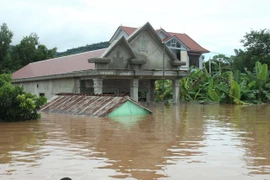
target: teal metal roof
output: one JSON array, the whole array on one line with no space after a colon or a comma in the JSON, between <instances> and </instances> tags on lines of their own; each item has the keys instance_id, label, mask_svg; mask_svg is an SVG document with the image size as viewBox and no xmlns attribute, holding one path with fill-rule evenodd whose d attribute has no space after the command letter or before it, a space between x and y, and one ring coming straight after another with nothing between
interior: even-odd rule
<instances>
[{"instance_id":1,"label":"teal metal roof","mask_svg":"<svg viewBox=\"0 0 270 180\"><path fill-rule=\"evenodd\" d=\"M101 95L64 94L59 94L50 102L43 106L40 110L41 112L58 113L78 115L95 116L102 117L107 116L111 117L118 116L143 115L153 113L146 108L140 105L128 96Z\"/></svg>"}]
</instances>

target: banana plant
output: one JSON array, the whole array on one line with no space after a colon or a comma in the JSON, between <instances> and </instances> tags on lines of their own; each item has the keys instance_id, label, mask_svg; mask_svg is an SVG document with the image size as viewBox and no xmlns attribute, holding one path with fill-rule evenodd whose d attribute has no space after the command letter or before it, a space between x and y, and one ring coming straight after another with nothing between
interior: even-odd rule
<instances>
[{"instance_id":1,"label":"banana plant","mask_svg":"<svg viewBox=\"0 0 270 180\"><path fill-rule=\"evenodd\" d=\"M214 87L213 82L213 78L211 78L209 82L208 90L208 94L212 100L219 103L221 100L220 95L219 95Z\"/></svg>"}]
</instances>

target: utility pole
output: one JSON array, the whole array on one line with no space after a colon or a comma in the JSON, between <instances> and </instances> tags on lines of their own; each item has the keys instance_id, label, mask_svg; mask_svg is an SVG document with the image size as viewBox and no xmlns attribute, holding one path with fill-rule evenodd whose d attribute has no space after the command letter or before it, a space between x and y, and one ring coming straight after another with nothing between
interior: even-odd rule
<instances>
[{"instance_id":1,"label":"utility pole","mask_svg":"<svg viewBox=\"0 0 270 180\"><path fill-rule=\"evenodd\" d=\"M222 58L218 58L219 62L219 71L221 75L221 60L224 60Z\"/></svg>"},{"instance_id":2,"label":"utility pole","mask_svg":"<svg viewBox=\"0 0 270 180\"><path fill-rule=\"evenodd\" d=\"M164 98L165 84L165 46L166 46L164 42L163 43L163 79L162 94L162 111L164 114Z\"/></svg>"},{"instance_id":3,"label":"utility pole","mask_svg":"<svg viewBox=\"0 0 270 180\"><path fill-rule=\"evenodd\" d=\"M211 59L209 59L209 73L211 77Z\"/></svg>"}]
</instances>

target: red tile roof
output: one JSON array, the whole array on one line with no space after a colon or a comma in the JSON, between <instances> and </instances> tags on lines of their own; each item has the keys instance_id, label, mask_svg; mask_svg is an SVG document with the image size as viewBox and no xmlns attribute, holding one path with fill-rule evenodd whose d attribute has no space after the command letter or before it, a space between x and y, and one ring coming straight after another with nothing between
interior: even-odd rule
<instances>
[{"instance_id":1,"label":"red tile roof","mask_svg":"<svg viewBox=\"0 0 270 180\"><path fill-rule=\"evenodd\" d=\"M170 36L162 40L166 41L170 39L170 38L174 36L176 37L188 47L191 51L205 52L210 52L210 51L206 49L201 46L186 34L170 32L167 32ZM124 26L119 26L129 35L130 35L138 28ZM163 28L155 30L158 32L161 30L165 31L166 32Z\"/></svg>"},{"instance_id":2,"label":"red tile roof","mask_svg":"<svg viewBox=\"0 0 270 180\"><path fill-rule=\"evenodd\" d=\"M210 51L206 49L201 46L195 41L186 34L178 33L168 32L170 35L171 36L167 39L169 39L173 36L177 37L180 41L184 43L191 51L207 52L211 52Z\"/></svg>"},{"instance_id":3,"label":"red tile roof","mask_svg":"<svg viewBox=\"0 0 270 180\"><path fill-rule=\"evenodd\" d=\"M138 28L124 26L119 26L129 35L130 35Z\"/></svg>"},{"instance_id":4,"label":"red tile roof","mask_svg":"<svg viewBox=\"0 0 270 180\"><path fill-rule=\"evenodd\" d=\"M93 69L95 68L94 63L88 63L88 59L90 58L99 57L104 53L106 49L98 49L100 50L96 50L84 53L73 55L67 56L51 59L31 63L25 66L14 73L12 74L12 78L15 79L28 78L42 76L58 74L70 73L74 71L80 71L84 70Z\"/></svg>"}]
</instances>

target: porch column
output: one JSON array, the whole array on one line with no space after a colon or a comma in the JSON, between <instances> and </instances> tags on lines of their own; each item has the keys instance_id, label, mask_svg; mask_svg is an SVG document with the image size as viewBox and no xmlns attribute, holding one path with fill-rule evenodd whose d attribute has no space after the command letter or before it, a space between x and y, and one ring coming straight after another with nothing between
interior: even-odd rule
<instances>
[{"instance_id":1,"label":"porch column","mask_svg":"<svg viewBox=\"0 0 270 180\"><path fill-rule=\"evenodd\" d=\"M132 79L130 83L130 94L131 98L137 102L138 102L138 94L139 80L137 79Z\"/></svg>"},{"instance_id":2,"label":"porch column","mask_svg":"<svg viewBox=\"0 0 270 180\"><path fill-rule=\"evenodd\" d=\"M79 79L75 79L75 93L81 93L81 80Z\"/></svg>"},{"instance_id":3,"label":"porch column","mask_svg":"<svg viewBox=\"0 0 270 180\"><path fill-rule=\"evenodd\" d=\"M103 93L102 89L103 85L103 79L93 79L94 94L102 94Z\"/></svg>"},{"instance_id":4,"label":"porch column","mask_svg":"<svg viewBox=\"0 0 270 180\"><path fill-rule=\"evenodd\" d=\"M148 88L147 97L147 101L148 103L156 101L155 100L155 95L154 97L155 87L155 80L149 80Z\"/></svg>"},{"instance_id":5,"label":"porch column","mask_svg":"<svg viewBox=\"0 0 270 180\"><path fill-rule=\"evenodd\" d=\"M172 80L172 87L173 93L172 91L173 95L173 103L178 103L179 102L180 94L179 90L180 90L179 88L180 84L179 79L174 79L176 80Z\"/></svg>"}]
</instances>

